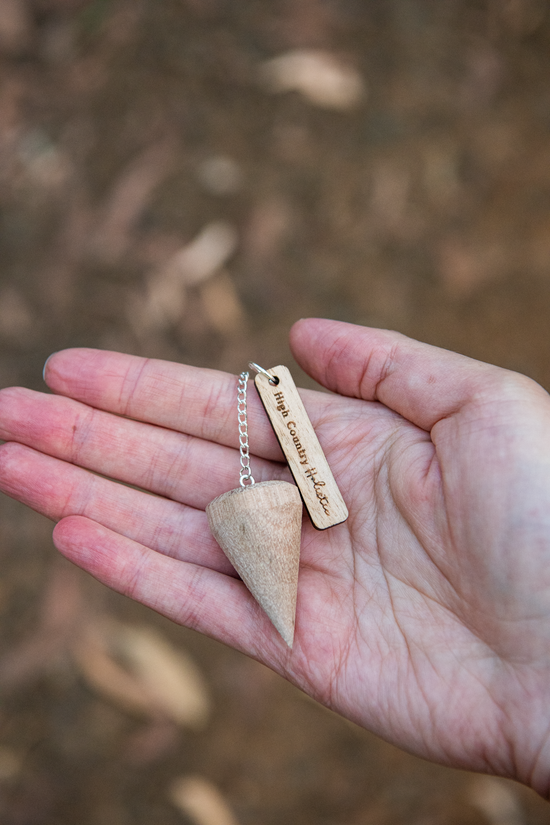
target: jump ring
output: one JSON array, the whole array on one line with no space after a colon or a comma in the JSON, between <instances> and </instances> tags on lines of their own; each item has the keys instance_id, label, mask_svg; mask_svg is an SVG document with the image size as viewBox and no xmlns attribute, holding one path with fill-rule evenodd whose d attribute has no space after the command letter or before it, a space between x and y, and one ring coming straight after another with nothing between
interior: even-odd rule
<instances>
[{"instance_id":1,"label":"jump ring","mask_svg":"<svg viewBox=\"0 0 550 825\"><path fill-rule=\"evenodd\" d=\"M275 386L279 384L279 378L270 374L269 372L257 364L253 362L249 362L249 367L259 373L263 375L268 379L269 383Z\"/></svg>"}]
</instances>

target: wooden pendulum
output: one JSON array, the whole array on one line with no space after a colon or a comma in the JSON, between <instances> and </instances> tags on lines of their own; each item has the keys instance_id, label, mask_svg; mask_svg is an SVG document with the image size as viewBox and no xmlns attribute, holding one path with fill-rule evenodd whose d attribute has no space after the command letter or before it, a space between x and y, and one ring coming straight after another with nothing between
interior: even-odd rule
<instances>
[{"instance_id":1,"label":"wooden pendulum","mask_svg":"<svg viewBox=\"0 0 550 825\"><path fill-rule=\"evenodd\" d=\"M294 633L302 516L302 503L297 487L287 482L274 480L238 488L221 495L208 505L207 512L212 533L252 594L264 610L288 646L292 648Z\"/></svg>"},{"instance_id":2,"label":"wooden pendulum","mask_svg":"<svg viewBox=\"0 0 550 825\"><path fill-rule=\"evenodd\" d=\"M241 374L239 382L239 427L241 458L241 486L217 497L206 508L210 530L249 590L264 610L288 646L292 648L294 633L302 519L302 504L299 492L295 485L282 481L255 482L250 471L246 408L247 372Z\"/></svg>"},{"instance_id":3,"label":"wooden pendulum","mask_svg":"<svg viewBox=\"0 0 550 825\"><path fill-rule=\"evenodd\" d=\"M288 369L282 365L267 371L252 362L250 366L258 373L254 382L297 485L281 481L255 483L250 471L246 400L248 372L243 372L239 379L238 410L241 462L240 487L218 497L207 506L206 511L212 533L250 591L262 607L286 643L292 648L294 634L303 500L314 526L321 531L347 520L347 509Z\"/></svg>"}]
</instances>

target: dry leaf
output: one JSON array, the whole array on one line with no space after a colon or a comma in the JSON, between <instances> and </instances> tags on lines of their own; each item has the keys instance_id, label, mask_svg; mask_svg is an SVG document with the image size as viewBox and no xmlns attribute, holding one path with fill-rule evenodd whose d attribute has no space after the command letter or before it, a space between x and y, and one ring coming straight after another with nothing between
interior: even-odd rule
<instances>
[{"instance_id":1,"label":"dry leaf","mask_svg":"<svg viewBox=\"0 0 550 825\"><path fill-rule=\"evenodd\" d=\"M117 663L106 649L101 639L91 635L79 641L75 647L74 654L75 661L89 686L98 693L124 710L139 715L151 716L155 714L156 707L149 694L139 680Z\"/></svg>"},{"instance_id":2,"label":"dry leaf","mask_svg":"<svg viewBox=\"0 0 550 825\"><path fill-rule=\"evenodd\" d=\"M154 190L168 173L174 152L174 146L172 140L165 140L147 149L141 154L123 171L115 184L104 210L103 215L97 228L92 243L93 252L100 260L111 264L117 261L131 244L131 232L150 200Z\"/></svg>"},{"instance_id":3,"label":"dry leaf","mask_svg":"<svg viewBox=\"0 0 550 825\"><path fill-rule=\"evenodd\" d=\"M44 593L41 609L41 625L48 632L63 632L69 635L73 633L85 611L85 604L82 589L82 579L80 571L62 559L53 565Z\"/></svg>"},{"instance_id":4,"label":"dry leaf","mask_svg":"<svg viewBox=\"0 0 550 825\"><path fill-rule=\"evenodd\" d=\"M474 292L477 288L506 274L507 268L510 263L510 256L505 244L501 242L470 243L460 238L448 238L439 245L439 275L448 293L455 298L467 297Z\"/></svg>"},{"instance_id":5,"label":"dry leaf","mask_svg":"<svg viewBox=\"0 0 550 825\"><path fill-rule=\"evenodd\" d=\"M223 272L204 284L201 290L201 296L206 316L212 327L219 333L231 335L240 329L244 329L246 321L245 312L232 280L228 273Z\"/></svg>"},{"instance_id":6,"label":"dry leaf","mask_svg":"<svg viewBox=\"0 0 550 825\"><path fill-rule=\"evenodd\" d=\"M138 338L152 330L162 330L177 323L182 316L187 302L186 289L184 285L164 271L156 271L147 277L145 294L132 293L129 297L125 310L127 319Z\"/></svg>"},{"instance_id":7,"label":"dry leaf","mask_svg":"<svg viewBox=\"0 0 550 825\"><path fill-rule=\"evenodd\" d=\"M261 68L261 78L268 89L273 92L297 91L304 95L310 102L320 107L341 110L347 110L356 106L366 95L366 85L360 74L352 67L343 63L332 53L320 50L297 49L283 54L263 64Z\"/></svg>"},{"instance_id":8,"label":"dry leaf","mask_svg":"<svg viewBox=\"0 0 550 825\"><path fill-rule=\"evenodd\" d=\"M0 685L4 691L12 690L30 682L43 673L49 673L56 669L69 647L85 611L85 605L80 585L80 577L77 569L64 563L55 565L45 588L38 626L16 646L9 649L0 662Z\"/></svg>"},{"instance_id":9,"label":"dry leaf","mask_svg":"<svg viewBox=\"0 0 550 825\"><path fill-rule=\"evenodd\" d=\"M221 794L211 782L202 777L193 775L176 779L172 784L169 790L169 797L172 802L180 811L191 819L195 825L238 825L238 822Z\"/></svg>"},{"instance_id":10,"label":"dry leaf","mask_svg":"<svg viewBox=\"0 0 550 825\"><path fill-rule=\"evenodd\" d=\"M112 629L117 647L124 657L129 667L143 688L165 714L179 724L199 729L207 722L210 711L210 703L206 686L201 674L194 662L181 650L174 647L155 631L146 627L135 627L123 625L115 625Z\"/></svg>"},{"instance_id":11,"label":"dry leaf","mask_svg":"<svg viewBox=\"0 0 550 825\"><path fill-rule=\"evenodd\" d=\"M165 718L156 718L148 722L141 728L130 736L125 747L125 753L127 762L135 767L141 768L159 761L177 749L180 739L180 731L175 723Z\"/></svg>"},{"instance_id":12,"label":"dry leaf","mask_svg":"<svg viewBox=\"0 0 550 825\"><path fill-rule=\"evenodd\" d=\"M221 221L208 224L195 239L172 255L167 263L149 276L145 295L133 295L130 300L126 312L129 321L138 336L150 330L161 330L177 323L183 315L186 302L186 290L188 286L200 284L217 273L237 248L237 233L230 224ZM236 294L233 290L228 309L221 321L217 315L213 326L220 322L225 330L241 310ZM232 287L226 288L227 295Z\"/></svg>"},{"instance_id":13,"label":"dry leaf","mask_svg":"<svg viewBox=\"0 0 550 825\"><path fill-rule=\"evenodd\" d=\"M49 193L61 188L70 180L73 169L67 154L54 144L46 133L40 129L34 129L21 136L18 147L18 155L24 167L28 181L35 186L45 190Z\"/></svg>"},{"instance_id":14,"label":"dry leaf","mask_svg":"<svg viewBox=\"0 0 550 825\"><path fill-rule=\"evenodd\" d=\"M221 269L233 254L237 246L237 234L234 228L228 222L218 221L206 225L195 239L175 253L159 274L159 280L171 281L189 286L203 282Z\"/></svg>"},{"instance_id":15,"label":"dry leaf","mask_svg":"<svg viewBox=\"0 0 550 825\"><path fill-rule=\"evenodd\" d=\"M144 325L159 329L174 324L182 317L186 302L186 294L185 287L175 279L168 277L161 273L154 273L148 278L145 301L143 307L145 315Z\"/></svg>"},{"instance_id":16,"label":"dry leaf","mask_svg":"<svg viewBox=\"0 0 550 825\"><path fill-rule=\"evenodd\" d=\"M66 639L57 634L45 634L40 628L35 634L26 638L18 645L7 651L0 661L0 686L3 692L7 693L34 681L39 676L54 670L66 647Z\"/></svg>"},{"instance_id":17,"label":"dry leaf","mask_svg":"<svg viewBox=\"0 0 550 825\"><path fill-rule=\"evenodd\" d=\"M479 776L474 779L469 794L471 804L484 814L491 825L524 825L525 820L516 794L511 783L495 777L485 776Z\"/></svg>"},{"instance_id":18,"label":"dry leaf","mask_svg":"<svg viewBox=\"0 0 550 825\"><path fill-rule=\"evenodd\" d=\"M186 300L185 293L182 289L170 309L165 311L164 297L168 293L149 289L150 281L145 295L133 292L129 296L124 310L127 321L138 339L146 338L151 331L163 330L174 322L175 311L176 307L178 311L177 319L185 306Z\"/></svg>"},{"instance_id":19,"label":"dry leaf","mask_svg":"<svg viewBox=\"0 0 550 825\"><path fill-rule=\"evenodd\" d=\"M12 287L5 287L0 296L0 336L15 343L22 344L34 337L35 322L30 308L25 300L18 290Z\"/></svg>"},{"instance_id":20,"label":"dry leaf","mask_svg":"<svg viewBox=\"0 0 550 825\"><path fill-rule=\"evenodd\" d=\"M114 622L105 622L95 628L75 646L74 657L85 679L93 689L126 711L155 718L167 718L181 725L199 729L207 722L210 708L206 687L196 665L180 650L174 648L155 631L146 627L133 627Z\"/></svg>"},{"instance_id":21,"label":"dry leaf","mask_svg":"<svg viewBox=\"0 0 550 825\"><path fill-rule=\"evenodd\" d=\"M242 183L242 173L238 164L232 159L222 155L206 158L200 165L198 169L198 177L205 190L211 194L218 196L227 196L235 194L240 190Z\"/></svg>"},{"instance_id":22,"label":"dry leaf","mask_svg":"<svg viewBox=\"0 0 550 825\"><path fill-rule=\"evenodd\" d=\"M6 746L0 746L0 781L11 780L19 774L24 760L22 756L17 754L14 750Z\"/></svg>"},{"instance_id":23,"label":"dry leaf","mask_svg":"<svg viewBox=\"0 0 550 825\"><path fill-rule=\"evenodd\" d=\"M246 257L253 266L260 267L270 260L276 258L293 227L295 220L291 206L286 200L279 198L269 198L258 203L251 212L243 243Z\"/></svg>"}]
</instances>

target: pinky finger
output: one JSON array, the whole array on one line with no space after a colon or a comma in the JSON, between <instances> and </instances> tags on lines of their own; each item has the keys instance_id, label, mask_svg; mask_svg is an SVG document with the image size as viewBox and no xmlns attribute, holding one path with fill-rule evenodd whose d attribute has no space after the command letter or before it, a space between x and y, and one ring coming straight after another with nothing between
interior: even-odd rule
<instances>
[{"instance_id":1,"label":"pinky finger","mask_svg":"<svg viewBox=\"0 0 550 825\"><path fill-rule=\"evenodd\" d=\"M55 545L62 554L109 587L144 604L177 623L201 632L235 648L277 669L275 662L285 658L284 651L288 649L242 582L217 571L162 555L85 517L70 516L63 519L56 525L53 535Z\"/></svg>"}]
</instances>

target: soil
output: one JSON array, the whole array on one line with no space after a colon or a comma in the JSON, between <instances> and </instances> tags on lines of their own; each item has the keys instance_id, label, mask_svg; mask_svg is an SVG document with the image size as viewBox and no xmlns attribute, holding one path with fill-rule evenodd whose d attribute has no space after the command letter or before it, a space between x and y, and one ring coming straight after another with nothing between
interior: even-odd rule
<instances>
[{"instance_id":1,"label":"soil","mask_svg":"<svg viewBox=\"0 0 550 825\"><path fill-rule=\"evenodd\" d=\"M550 11L545 0L241 0L3 0L0 14L0 386L19 384L42 390L42 366L49 353L72 345L106 348L239 372L252 359L263 365L288 364L301 386L314 386L291 358L286 336L294 319L314 315L399 330L407 335L528 374L550 389ZM550 822L549 806L523 787L426 764L321 708L263 667L108 591L56 557L48 521L3 496L0 500L0 822L5 825L138 825L223 822L179 808L170 792L174 779L195 774L212 783L240 825L537 825ZM211 711L207 725L178 725L167 717L135 713L95 682L89 657L77 654L84 627L99 627L105 618L152 629L195 661L207 686ZM323 104L304 88L277 92L266 83L266 61L296 49L331 55L361 84L356 99ZM194 241L204 267L188 262L178 282L173 263Z\"/></svg>"}]
</instances>

